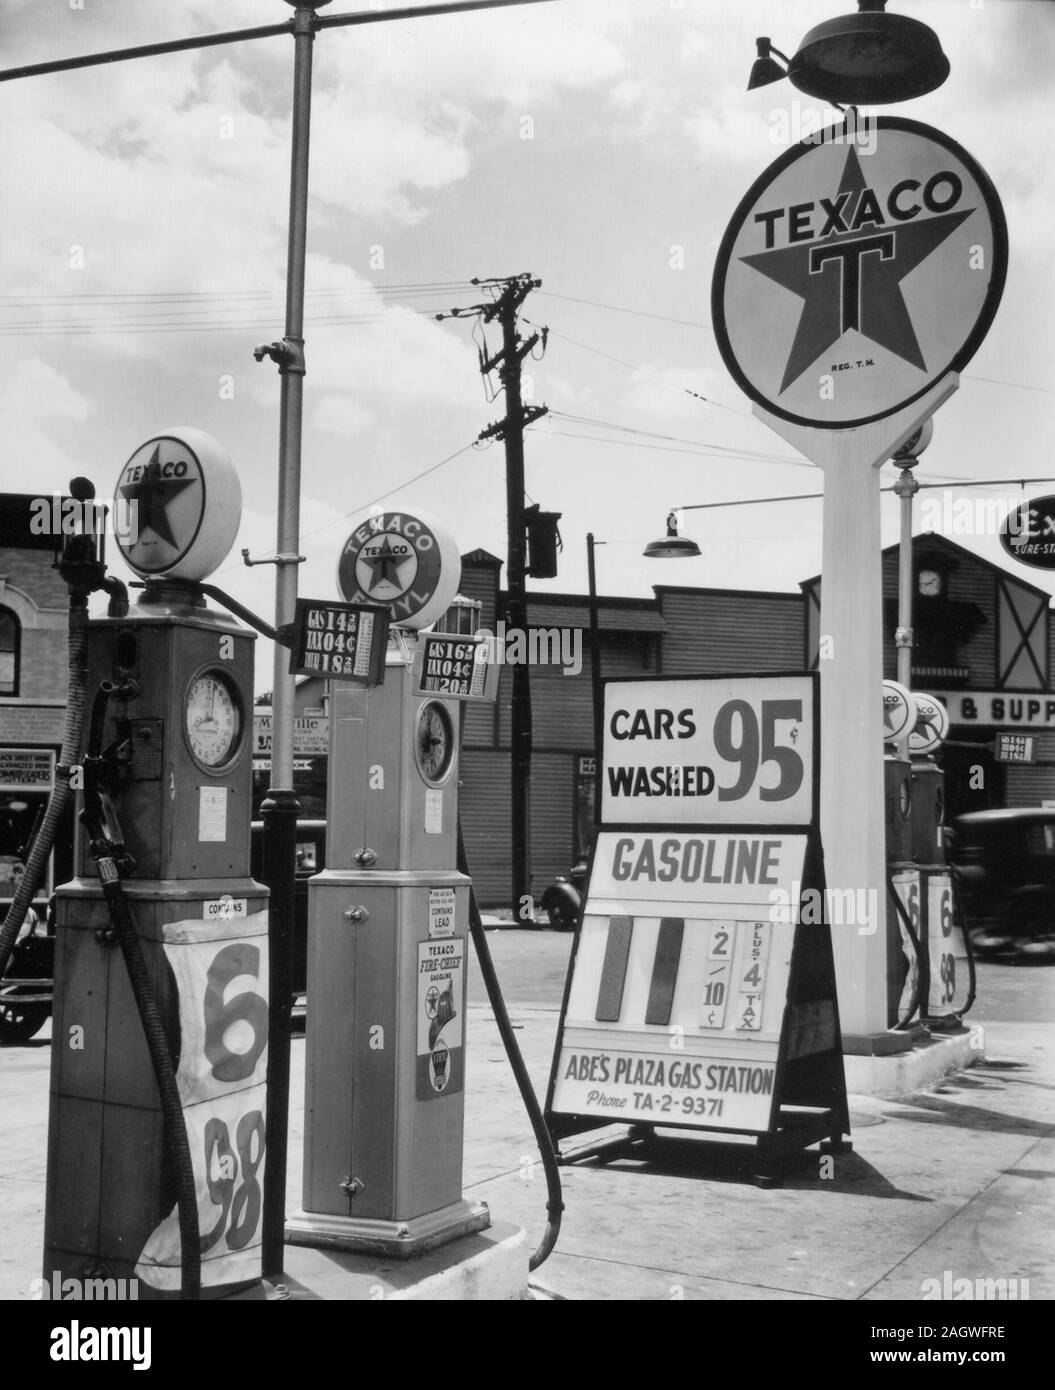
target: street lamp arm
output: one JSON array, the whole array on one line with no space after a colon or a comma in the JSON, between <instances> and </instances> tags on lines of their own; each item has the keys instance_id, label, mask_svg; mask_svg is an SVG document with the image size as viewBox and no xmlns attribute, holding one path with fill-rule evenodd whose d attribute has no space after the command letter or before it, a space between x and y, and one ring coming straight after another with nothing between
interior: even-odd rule
<instances>
[{"instance_id":1,"label":"street lamp arm","mask_svg":"<svg viewBox=\"0 0 1055 1390\"><path fill-rule=\"evenodd\" d=\"M73 70L116 62L251 40L294 34L296 20L289 20L281 23L161 42L0 70L0 82ZM452 0L438 5L409 6L385 11L369 11L313 18L313 30L402 20L426 16L529 4L550 3L554 0Z\"/></svg>"}]
</instances>

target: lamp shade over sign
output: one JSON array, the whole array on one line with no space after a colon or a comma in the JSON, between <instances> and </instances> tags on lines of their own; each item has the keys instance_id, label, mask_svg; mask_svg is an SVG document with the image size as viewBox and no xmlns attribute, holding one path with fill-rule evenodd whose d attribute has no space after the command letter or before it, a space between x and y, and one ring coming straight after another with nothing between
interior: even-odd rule
<instances>
[{"instance_id":1,"label":"lamp shade over sign","mask_svg":"<svg viewBox=\"0 0 1055 1390\"><path fill-rule=\"evenodd\" d=\"M712 318L719 348L732 377L755 402L786 421L828 429L851 429L893 415L921 397L949 373L961 371L983 340L1001 299L1007 263L1006 225L998 196L988 176L964 149L935 129L897 118L880 117L867 123L827 127L782 154L756 181L735 212L720 245L712 285Z\"/></svg>"},{"instance_id":2,"label":"lamp shade over sign","mask_svg":"<svg viewBox=\"0 0 1055 1390\"><path fill-rule=\"evenodd\" d=\"M862 0L859 13L840 16L819 24L808 32L788 65L788 75L793 85L807 94L827 101L857 105L896 102L918 97L939 87L949 75L950 66L935 32L919 20L883 11L884 0Z\"/></svg>"},{"instance_id":3,"label":"lamp shade over sign","mask_svg":"<svg viewBox=\"0 0 1055 1390\"><path fill-rule=\"evenodd\" d=\"M440 522L418 510L413 514L402 512L385 512L372 516L352 533L341 552L338 565L338 587L346 602L380 604L388 608L392 625L421 630L444 615L458 591L461 575L460 554L454 538Z\"/></svg>"},{"instance_id":4,"label":"lamp shade over sign","mask_svg":"<svg viewBox=\"0 0 1055 1390\"><path fill-rule=\"evenodd\" d=\"M159 432L135 451L123 468L114 495L115 540L128 566L145 578L203 580L221 565L238 534L242 501L238 476L228 452L211 436L195 427L179 426Z\"/></svg>"},{"instance_id":5,"label":"lamp shade over sign","mask_svg":"<svg viewBox=\"0 0 1055 1390\"><path fill-rule=\"evenodd\" d=\"M1013 558L1023 563L1040 569L1055 570L1055 496L1046 496L1021 503L1005 518L1000 531L1000 542L1005 551Z\"/></svg>"}]
</instances>

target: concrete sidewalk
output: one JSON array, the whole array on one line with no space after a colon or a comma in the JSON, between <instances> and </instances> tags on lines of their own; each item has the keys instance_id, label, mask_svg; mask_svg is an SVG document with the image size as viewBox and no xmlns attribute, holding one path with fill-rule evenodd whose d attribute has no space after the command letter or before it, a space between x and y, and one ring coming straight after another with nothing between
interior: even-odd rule
<instances>
[{"instance_id":1,"label":"concrete sidewalk","mask_svg":"<svg viewBox=\"0 0 1055 1390\"><path fill-rule=\"evenodd\" d=\"M919 1300L956 1280L1007 1280L1011 1291L1034 1301L1055 1298L1055 1189L1055 1137L1050 1098L1055 1085L1055 1044L1050 1027L1038 1024L989 1024L986 1029L986 1061L910 1097L893 1100L851 1097L852 1151L823 1164L816 1154L780 1188L763 1190L683 1154L651 1164L632 1159L562 1167L566 1211L556 1251L537 1272L491 1296L584 1300ZM464 1195L488 1202L500 1237L508 1241L510 1223L528 1233L520 1267L545 1228L546 1186L532 1134L489 1007L469 1007ZM0 1051L0 1195L5 1215L5 1239L0 1244L0 1299L31 1299L42 1250L49 1046L39 1043ZM544 1095L558 1015L554 1009L512 1006L510 1013L539 1095ZM304 1041L293 1043L288 1211L300 1206ZM334 1263L322 1298L374 1298L369 1281L345 1281ZM287 1269L293 1284L302 1277L304 1257L327 1257L290 1247ZM447 1298L475 1296L471 1280L437 1294Z\"/></svg>"}]
</instances>

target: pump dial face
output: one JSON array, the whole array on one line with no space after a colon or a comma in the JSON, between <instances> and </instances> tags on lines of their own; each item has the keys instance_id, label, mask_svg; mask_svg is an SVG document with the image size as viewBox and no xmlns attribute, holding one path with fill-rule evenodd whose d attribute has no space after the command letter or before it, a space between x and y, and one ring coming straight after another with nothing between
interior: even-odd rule
<instances>
[{"instance_id":1,"label":"pump dial face","mask_svg":"<svg viewBox=\"0 0 1055 1390\"><path fill-rule=\"evenodd\" d=\"M206 671L195 678L188 691L185 708L185 732L190 750L201 766L216 771L231 761L239 747L242 729L242 713L240 700L229 677L218 671Z\"/></svg>"},{"instance_id":2,"label":"pump dial face","mask_svg":"<svg viewBox=\"0 0 1055 1390\"><path fill-rule=\"evenodd\" d=\"M444 705L434 701L428 701L419 710L415 738L415 755L418 768L425 781L432 784L437 784L443 781L450 769L454 753L454 738L453 727L449 712Z\"/></svg>"}]
</instances>

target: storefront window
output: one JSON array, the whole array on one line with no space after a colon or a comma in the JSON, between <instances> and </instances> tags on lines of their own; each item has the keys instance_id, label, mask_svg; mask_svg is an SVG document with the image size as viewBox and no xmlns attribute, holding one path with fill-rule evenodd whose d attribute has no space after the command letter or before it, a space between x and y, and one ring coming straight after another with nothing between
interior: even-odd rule
<instances>
[{"instance_id":1,"label":"storefront window","mask_svg":"<svg viewBox=\"0 0 1055 1390\"><path fill-rule=\"evenodd\" d=\"M20 636L20 626L18 620L11 611L0 607L0 695L16 695L18 691L18 671Z\"/></svg>"}]
</instances>

